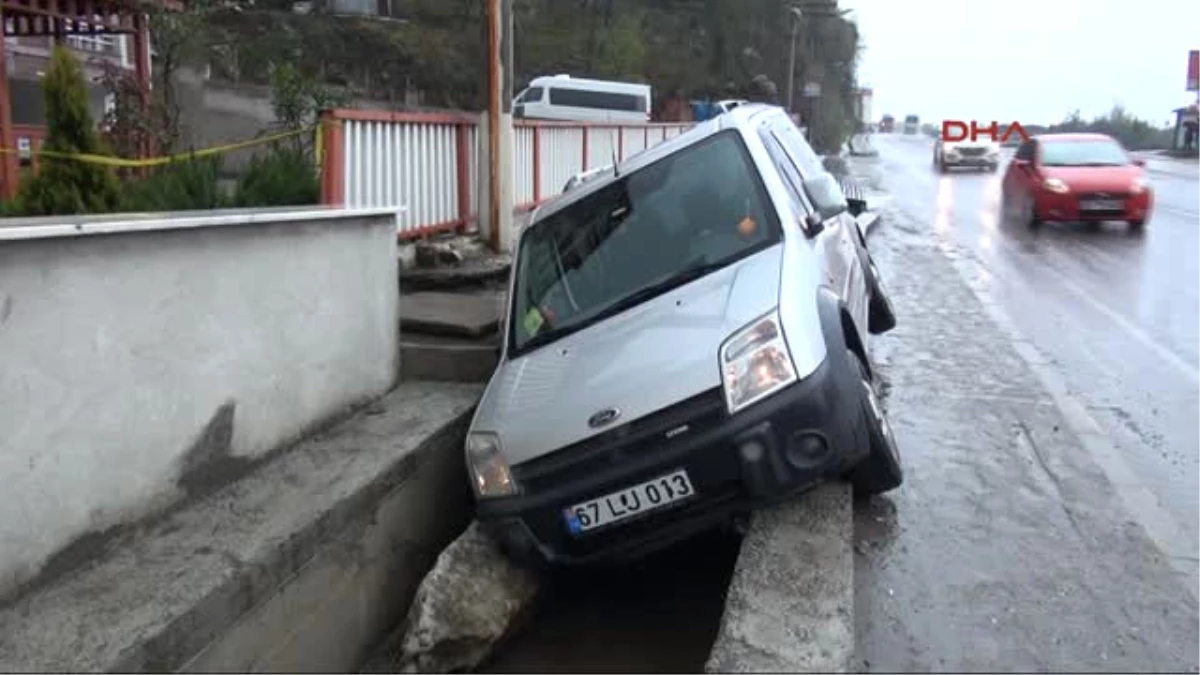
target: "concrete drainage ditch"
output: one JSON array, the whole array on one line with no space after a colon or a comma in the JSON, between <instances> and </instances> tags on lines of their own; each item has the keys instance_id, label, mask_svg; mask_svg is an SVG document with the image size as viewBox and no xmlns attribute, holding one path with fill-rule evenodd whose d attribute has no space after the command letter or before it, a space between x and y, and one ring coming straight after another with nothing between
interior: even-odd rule
<instances>
[{"instance_id":1,"label":"concrete drainage ditch","mask_svg":"<svg viewBox=\"0 0 1200 675\"><path fill-rule=\"evenodd\" d=\"M568 570L539 577L513 567L473 525L444 551L419 589L405 621L367 667L367 672L700 672L846 672L854 654L850 488L831 483L793 501L755 514L744 538L731 531L709 533L626 567Z\"/></svg>"}]
</instances>

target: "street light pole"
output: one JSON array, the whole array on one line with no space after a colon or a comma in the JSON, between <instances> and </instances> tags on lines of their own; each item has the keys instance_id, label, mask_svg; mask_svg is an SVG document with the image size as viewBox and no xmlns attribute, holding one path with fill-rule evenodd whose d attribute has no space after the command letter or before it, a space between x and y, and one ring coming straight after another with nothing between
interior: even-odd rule
<instances>
[{"instance_id":1,"label":"street light pole","mask_svg":"<svg viewBox=\"0 0 1200 675\"><path fill-rule=\"evenodd\" d=\"M487 0L487 76L488 92L486 192L486 209L487 235L494 249L506 252L511 242L512 212L512 149L513 144L512 111L513 48L512 0Z\"/></svg>"},{"instance_id":2,"label":"street light pole","mask_svg":"<svg viewBox=\"0 0 1200 675\"><path fill-rule=\"evenodd\" d=\"M796 53L796 43L799 25L802 15L801 10L795 6L789 8L793 17L792 24L791 38L788 69L786 103L789 116L792 114L794 99L794 84Z\"/></svg>"}]
</instances>

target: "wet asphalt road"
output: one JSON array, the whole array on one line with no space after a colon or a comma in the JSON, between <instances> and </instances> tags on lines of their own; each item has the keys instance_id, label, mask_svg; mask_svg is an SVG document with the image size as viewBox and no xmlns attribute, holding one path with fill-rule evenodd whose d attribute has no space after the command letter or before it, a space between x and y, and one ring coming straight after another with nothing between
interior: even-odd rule
<instances>
[{"instance_id":1,"label":"wet asphalt road","mask_svg":"<svg viewBox=\"0 0 1200 675\"><path fill-rule=\"evenodd\" d=\"M1187 549L1196 556L1200 454L1196 411L1200 401L1200 174L1195 164L1151 159L1149 175L1155 189L1156 209L1144 235L1131 234L1123 223L1106 224L1098 230L1086 226L1051 224L1036 234L1014 224L998 222L1001 170L995 174L956 171L943 177L931 168L931 141L922 137L880 137L883 183L895 208L929 226L934 237L968 250L988 275L986 283L1022 331L1061 373L1072 393L1081 398L1143 481L1190 534Z\"/></svg>"},{"instance_id":2,"label":"wet asphalt road","mask_svg":"<svg viewBox=\"0 0 1200 675\"><path fill-rule=\"evenodd\" d=\"M872 349L886 385L887 407L905 461L906 483L900 489L855 510L855 621L860 670L883 672L946 671L1197 671L1198 621L1196 598L1196 256L1195 184L1185 176L1154 175L1163 207L1140 238L1117 228L1050 227L1036 235L996 221L999 174L935 174L928 138L876 138L881 157L853 162L868 184L888 195L872 197L886 218L870 243L896 305L900 325L890 334L873 339Z\"/></svg>"}]
</instances>

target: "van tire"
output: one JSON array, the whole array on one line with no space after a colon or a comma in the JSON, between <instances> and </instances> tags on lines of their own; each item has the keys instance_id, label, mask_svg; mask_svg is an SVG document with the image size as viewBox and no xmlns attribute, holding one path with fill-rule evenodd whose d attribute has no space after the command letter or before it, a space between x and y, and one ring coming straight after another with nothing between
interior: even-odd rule
<instances>
[{"instance_id":1,"label":"van tire","mask_svg":"<svg viewBox=\"0 0 1200 675\"><path fill-rule=\"evenodd\" d=\"M856 369L860 382L861 420L869 446L868 456L849 472L848 478L856 498L865 498L895 489L903 483L903 471L900 463L899 452L894 436L866 365L861 357L852 350L848 350L848 357Z\"/></svg>"},{"instance_id":2,"label":"van tire","mask_svg":"<svg viewBox=\"0 0 1200 675\"><path fill-rule=\"evenodd\" d=\"M872 334L881 334L892 330L897 322L890 298L883 286L879 273L869 252L866 256L866 280L869 293L868 322L868 332Z\"/></svg>"}]
</instances>

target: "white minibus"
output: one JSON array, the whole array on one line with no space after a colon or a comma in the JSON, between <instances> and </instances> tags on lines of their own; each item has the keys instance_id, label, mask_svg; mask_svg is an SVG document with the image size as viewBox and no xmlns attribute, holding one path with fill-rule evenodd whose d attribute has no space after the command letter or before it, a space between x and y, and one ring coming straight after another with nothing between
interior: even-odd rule
<instances>
[{"instance_id":1,"label":"white minibus","mask_svg":"<svg viewBox=\"0 0 1200 675\"><path fill-rule=\"evenodd\" d=\"M573 78L567 75L537 77L514 99L513 114L515 118L567 121L622 123L642 123L650 121L651 89L650 85L588 79Z\"/></svg>"}]
</instances>

